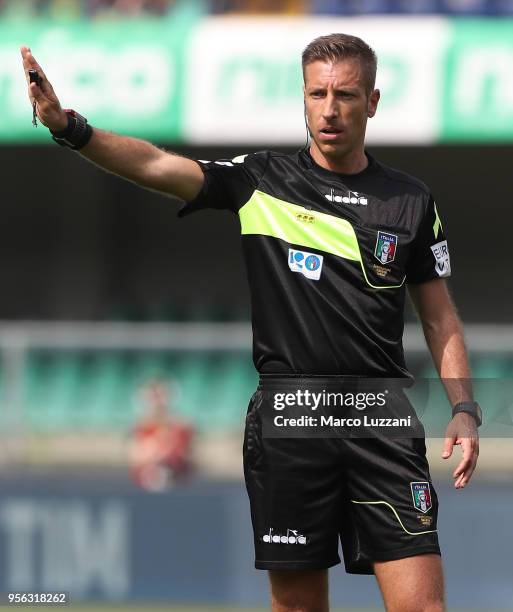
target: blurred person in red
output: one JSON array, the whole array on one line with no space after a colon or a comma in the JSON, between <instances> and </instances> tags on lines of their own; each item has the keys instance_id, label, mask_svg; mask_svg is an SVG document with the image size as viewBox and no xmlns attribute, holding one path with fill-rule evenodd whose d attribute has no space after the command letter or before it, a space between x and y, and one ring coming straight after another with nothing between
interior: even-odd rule
<instances>
[{"instance_id":1,"label":"blurred person in red","mask_svg":"<svg viewBox=\"0 0 513 612\"><path fill-rule=\"evenodd\" d=\"M131 477L137 485L147 490L160 491L170 487L175 483L185 481L192 473L192 445L195 433L193 427L176 416L171 409L170 394L168 387L161 381L156 379L151 381L142 388L140 393L143 403L143 412L140 420L133 429L130 451Z\"/></svg>"}]
</instances>

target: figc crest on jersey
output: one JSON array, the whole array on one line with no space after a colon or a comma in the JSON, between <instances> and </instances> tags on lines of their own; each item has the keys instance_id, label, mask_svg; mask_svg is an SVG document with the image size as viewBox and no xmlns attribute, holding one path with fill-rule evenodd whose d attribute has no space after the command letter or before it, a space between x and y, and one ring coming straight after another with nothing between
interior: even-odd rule
<instances>
[{"instance_id":1,"label":"figc crest on jersey","mask_svg":"<svg viewBox=\"0 0 513 612\"><path fill-rule=\"evenodd\" d=\"M386 232L378 231L376 245L374 255L383 265L394 261L398 242L398 236Z\"/></svg>"}]
</instances>

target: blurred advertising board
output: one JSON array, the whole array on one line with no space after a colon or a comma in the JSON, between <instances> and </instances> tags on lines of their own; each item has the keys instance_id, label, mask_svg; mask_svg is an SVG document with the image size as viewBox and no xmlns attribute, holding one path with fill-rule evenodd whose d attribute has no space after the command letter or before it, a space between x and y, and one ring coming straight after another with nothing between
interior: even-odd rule
<instances>
[{"instance_id":1,"label":"blurred advertising board","mask_svg":"<svg viewBox=\"0 0 513 612\"><path fill-rule=\"evenodd\" d=\"M173 141L180 140L180 126L182 122L181 96L187 29L174 27L168 21L83 22L60 25L34 23L26 26L0 24L0 140L14 142L50 141L47 130L33 128L18 46L25 44L29 46L46 73L64 108L76 108L93 124L110 130L153 139L164 138Z\"/></svg>"},{"instance_id":2,"label":"blurred advertising board","mask_svg":"<svg viewBox=\"0 0 513 612\"><path fill-rule=\"evenodd\" d=\"M379 58L378 83L382 96L377 116L369 122L368 142L378 144L427 144L439 142L513 141L513 19L451 19L440 17L303 18L239 17L234 16L181 20L160 20L81 22L64 25L40 22L25 26L0 24L0 142L49 142L47 131L33 129L18 52L19 44L29 44L45 69L65 107L75 107L94 124L110 130L170 143L299 145L305 140L300 59L303 48L313 37L334 31L351 32L367 40L376 50Z\"/></svg>"},{"instance_id":3,"label":"blurred advertising board","mask_svg":"<svg viewBox=\"0 0 513 612\"><path fill-rule=\"evenodd\" d=\"M239 610L249 605L265 605L268 597L267 573L254 570L253 541L248 502L243 483L236 481L196 481L163 493L149 493L137 489L121 474L74 472L68 469L61 473L18 472L11 469L7 474L0 472L0 593L41 592L68 592L72 606L82 601L138 604L141 610L153 603L165 601L199 605L203 611L207 604L230 605ZM435 483L442 508L439 523L450 610L510 610L513 593L511 578L511 550L513 545L509 509L513 502L513 492L506 480L486 483L475 476L471 486L462 493L449 485L450 476ZM380 604L378 586L369 576L348 575L340 565L332 569L331 595L334 605L369 609Z\"/></svg>"},{"instance_id":4,"label":"blurred advertising board","mask_svg":"<svg viewBox=\"0 0 513 612\"><path fill-rule=\"evenodd\" d=\"M439 121L436 111L442 85L441 63L450 35L449 22L439 18L406 20L383 18L328 19L260 20L243 21L232 18L203 21L195 30L188 59L190 69L186 78L187 106L184 129L186 140L196 143L264 143L297 144L305 141L306 136L303 112L301 54L307 43L317 36L335 31L350 32L361 37L374 47L379 57L378 85L382 90L382 101L376 118L369 123L368 142L407 143L430 142L436 139ZM197 95L198 83L201 82L201 96ZM211 48L216 48L216 53L208 53ZM203 73L201 81L196 76Z\"/></svg>"},{"instance_id":5,"label":"blurred advertising board","mask_svg":"<svg viewBox=\"0 0 513 612\"><path fill-rule=\"evenodd\" d=\"M513 141L513 19L494 20L462 19L453 22L451 41L444 63L444 101L442 119L441 141Z\"/></svg>"}]
</instances>

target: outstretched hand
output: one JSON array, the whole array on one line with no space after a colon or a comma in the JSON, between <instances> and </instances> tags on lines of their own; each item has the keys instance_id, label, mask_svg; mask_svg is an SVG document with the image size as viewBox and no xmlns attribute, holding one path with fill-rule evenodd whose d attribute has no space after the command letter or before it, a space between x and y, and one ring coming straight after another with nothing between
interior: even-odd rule
<instances>
[{"instance_id":1,"label":"outstretched hand","mask_svg":"<svg viewBox=\"0 0 513 612\"><path fill-rule=\"evenodd\" d=\"M23 65L28 86L28 93L31 104L36 103L36 113L42 124L54 131L60 131L66 129L68 121L66 113L61 107L60 103L54 91L43 70L34 57L29 47L23 45L20 49L23 60ZM29 72L30 69L36 69L41 79L40 85L34 83L30 83Z\"/></svg>"},{"instance_id":2,"label":"outstretched hand","mask_svg":"<svg viewBox=\"0 0 513 612\"><path fill-rule=\"evenodd\" d=\"M454 445L460 445L462 450L463 457L453 473L453 477L455 480L455 488L459 489L464 488L469 481L475 469L477 463L479 452L479 438L475 419L471 415L464 413L457 413L449 424L446 430L442 457L447 460L452 454Z\"/></svg>"}]
</instances>

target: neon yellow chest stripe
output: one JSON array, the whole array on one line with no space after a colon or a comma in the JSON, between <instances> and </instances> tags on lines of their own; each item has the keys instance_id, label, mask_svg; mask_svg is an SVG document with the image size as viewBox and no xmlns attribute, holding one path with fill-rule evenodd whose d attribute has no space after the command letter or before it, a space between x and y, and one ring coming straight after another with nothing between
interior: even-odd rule
<instances>
[{"instance_id":1,"label":"neon yellow chest stripe","mask_svg":"<svg viewBox=\"0 0 513 612\"><path fill-rule=\"evenodd\" d=\"M348 221L323 213L309 210L301 206L284 201L259 191L255 191L249 201L240 209L239 214L242 234L256 234L270 236L281 239L289 243L312 248L354 261L361 261L360 250L354 230Z\"/></svg>"},{"instance_id":2,"label":"neon yellow chest stripe","mask_svg":"<svg viewBox=\"0 0 513 612\"><path fill-rule=\"evenodd\" d=\"M402 286L404 280L398 285L384 285L376 286L369 282L354 229L349 221L334 216L316 211L312 211L304 207L281 200L263 192L256 190L252 195L250 199L239 211L242 235L252 234L269 236L280 239L288 243L318 250L349 260L359 262L366 282L370 286L377 289L393 288Z\"/></svg>"}]
</instances>

